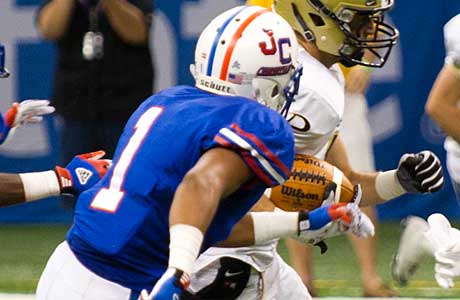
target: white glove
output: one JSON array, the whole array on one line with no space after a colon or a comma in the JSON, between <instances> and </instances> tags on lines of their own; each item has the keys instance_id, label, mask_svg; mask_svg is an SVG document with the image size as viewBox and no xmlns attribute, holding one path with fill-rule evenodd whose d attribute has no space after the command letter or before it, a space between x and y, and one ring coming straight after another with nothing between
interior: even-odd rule
<instances>
[{"instance_id":1,"label":"white glove","mask_svg":"<svg viewBox=\"0 0 460 300\"><path fill-rule=\"evenodd\" d=\"M0 144L4 143L8 136L11 135L15 128L20 126L26 123L36 123L42 121L44 115L49 114L55 111L55 107L49 106L49 100L26 100L19 103L14 103L11 107L5 114L3 120L0 115Z\"/></svg>"},{"instance_id":2,"label":"white glove","mask_svg":"<svg viewBox=\"0 0 460 300\"><path fill-rule=\"evenodd\" d=\"M51 103L47 100L34 100L30 99L17 103L13 103L12 107L6 112L5 117L5 122L9 127L13 128L22 125L26 123L37 123L43 120L43 115L54 113L55 109L54 107L49 105Z\"/></svg>"},{"instance_id":3,"label":"white glove","mask_svg":"<svg viewBox=\"0 0 460 300\"><path fill-rule=\"evenodd\" d=\"M439 286L443 288L450 288L454 286L454 278L460 276L460 232L458 229L452 228L448 220L442 214L432 214L427 220L430 228L425 234L426 238L430 241L434 251L434 256L436 261L435 266L435 278Z\"/></svg>"},{"instance_id":4,"label":"white glove","mask_svg":"<svg viewBox=\"0 0 460 300\"><path fill-rule=\"evenodd\" d=\"M345 232L349 232L356 236L360 238L366 238L370 236L374 236L375 232L375 228L374 225L367 215L363 212L360 209L355 203L349 203L346 208L351 218L351 224L343 224L345 227Z\"/></svg>"},{"instance_id":5,"label":"white glove","mask_svg":"<svg viewBox=\"0 0 460 300\"><path fill-rule=\"evenodd\" d=\"M297 240L303 243L310 245L314 245L320 242L329 237L337 236L341 234L340 227L340 223L336 222L333 222L334 218L324 219L321 225L314 228L302 226L303 222L303 218L309 219L311 215L314 219L316 215L322 215L317 213L321 211L325 211L330 209L334 210L337 209L343 211L345 206L342 203L340 208L336 208L337 204L335 202L335 188L326 188L324 197L325 199L320 207L309 212L299 212L299 231L297 235L293 235L292 237ZM333 209L332 205L336 204Z\"/></svg>"},{"instance_id":6,"label":"white glove","mask_svg":"<svg viewBox=\"0 0 460 300\"><path fill-rule=\"evenodd\" d=\"M337 226L329 229L325 236L326 238L344 233L349 232L355 235L360 238L366 238L375 234L375 230L374 226L372 222L366 214L362 212L358 205L360 203L362 196L362 190L359 184L355 186L354 200L345 207L345 209L350 217L351 222L348 224L339 219Z\"/></svg>"},{"instance_id":7,"label":"white glove","mask_svg":"<svg viewBox=\"0 0 460 300\"><path fill-rule=\"evenodd\" d=\"M330 193L320 208L308 212L310 224L312 222L318 213L321 214L327 209L329 216L334 215L336 216L329 219L320 226L316 226L316 228L306 228L304 231L300 225L298 235L292 237L304 243L313 245L328 238L349 232L359 237L363 238L374 235L374 226L370 219L363 213L355 202L360 203L359 202L362 196L362 191L360 185L356 185L355 188L355 198L357 201L347 204L341 203L329 204L335 196L332 189ZM340 217L336 214L339 212L343 215Z\"/></svg>"},{"instance_id":8,"label":"white glove","mask_svg":"<svg viewBox=\"0 0 460 300\"><path fill-rule=\"evenodd\" d=\"M314 245L328 238L342 234L341 228L339 222L329 222L328 224L321 228L317 230L304 230L300 231L298 235L292 235L291 237L298 241L308 245Z\"/></svg>"}]
</instances>

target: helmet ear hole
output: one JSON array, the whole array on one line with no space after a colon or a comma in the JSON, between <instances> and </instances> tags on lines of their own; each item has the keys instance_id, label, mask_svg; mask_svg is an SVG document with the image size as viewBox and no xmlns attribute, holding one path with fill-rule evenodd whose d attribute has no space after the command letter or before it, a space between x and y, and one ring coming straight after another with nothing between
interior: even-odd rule
<instances>
[{"instance_id":1,"label":"helmet ear hole","mask_svg":"<svg viewBox=\"0 0 460 300\"><path fill-rule=\"evenodd\" d=\"M309 12L309 17L310 17L315 26L320 27L325 25L325 23L322 17L316 14L310 13Z\"/></svg>"},{"instance_id":2,"label":"helmet ear hole","mask_svg":"<svg viewBox=\"0 0 460 300\"><path fill-rule=\"evenodd\" d=\"M278 85L275 85L272 90L271 97L277 97L275 96L279 95L279 90Z\"/></svg>"}]
</instances>

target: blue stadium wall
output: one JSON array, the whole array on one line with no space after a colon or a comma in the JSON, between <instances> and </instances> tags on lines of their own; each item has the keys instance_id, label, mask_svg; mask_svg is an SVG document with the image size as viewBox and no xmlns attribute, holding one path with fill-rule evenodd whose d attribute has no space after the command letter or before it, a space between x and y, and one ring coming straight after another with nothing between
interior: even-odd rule
<instances>
[{"instance_id":1,"label":"blue stadium wall","mask_svg":"<svg viewBox=\"0 0 460 300\"><path fill-rule=\"evenodd\" d=\"M373 131L375 153L378 169L383 170L396 167L399 158L403 153L429 149L435 151L444 161L445 155L442 145L444 135L424 113L424 105L431 86L443 63L444 49L442 33L442 25L460 10L460 2L455 0L433 0L409 1L399 0L390 14L390 21L398 27L401 33L401 39L384 69L373 72L373 85L368 93L370 108L369 114ZM0 5L0 42L7 46L7 64L13 73L12 78L0 81L0 110L5 111L12 99L49 98L51 93L55 51L52 44L42 41L37 34L34 22L35 12L40 0L1 0ZM155 80L156 90L175 84L192 84L188 69L193 59L195 43L200 31L213 16L226 9L244 2L237 0L169 0L156 2L151 44L159 77ZM55 116L46 119L41 126L29 127L19 130L11 141L0 149L0 169L4 172L19 172L45 170L54 167L58 153L58 142L59 118ZM425 216L433 212L442 212L452 218L460 218L460 209L455 199L448 177L443 192L434 195L406 196L377 208L381 219L399 219L410 214ZM0 222L71 222L71 212L61 200L54 198L29 204L0 209Z\"/></svg>"}]
</instances>

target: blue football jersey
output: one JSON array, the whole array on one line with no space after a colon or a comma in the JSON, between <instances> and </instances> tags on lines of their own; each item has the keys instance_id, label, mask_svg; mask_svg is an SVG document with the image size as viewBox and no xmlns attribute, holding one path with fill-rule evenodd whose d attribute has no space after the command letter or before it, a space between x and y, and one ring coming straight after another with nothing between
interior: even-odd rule
<instances>
[{"instance_id":1,"label":"blue football jersey","mask_svg":"<svg viewBox=\"0 0 460 300\"><path fill-rule=\"evenodd\" d=\"M276 112L256 102L240 97L215 95L192 87L180 86L165 90L147 99L134 113L128 121L119 140L111 168L98 184L80 195L75 210L74 223L67 236L68 243L79 260L88 268L100 276L136 291L146 288L150 289L167 268L169 253L169 212L175 191L185 175L207 150L217 147L229 148L239 154L247 165L255 173L255 178L220 203L217 213L204 237L203 250L228 237L232 228L247 212L261 196L267 187L278 185L287 178L291 168L294 154L294 145L292 129L285 119Z\"/></svg>"}]
</instances>

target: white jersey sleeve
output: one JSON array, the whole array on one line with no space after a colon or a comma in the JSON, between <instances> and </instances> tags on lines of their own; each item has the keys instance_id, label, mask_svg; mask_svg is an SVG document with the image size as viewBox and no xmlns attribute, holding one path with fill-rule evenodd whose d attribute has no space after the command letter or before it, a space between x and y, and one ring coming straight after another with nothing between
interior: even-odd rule
<instances>
[{"instance_id":1,"label":"white jersey sleeve","mask_svg":"<svg viewBox=\"0 0 460 300\"><path fill-rule=\"evenodd\" d=\"M458 69L460 69L460 13L448 21L444 27L444 38L446 50L446 56L445 63L455 66ZM447 152L447 168L450 174L454 181L459 182L460 178L460 146L452 137L447 137L444 144L444 147Z\"/></svg>"},{"instance_id":2,"label":"white jersey sleeve","mask_svg":"<svg viewBox=\"0 0 460 300\"><path fill-rule=\"evenodd\" d=\"M460 69L460 14L458 14L449 21L444 27L444 38L446 50L446 63L451 64Z\"/></svg>"},{"instance_id":3,"label":"white jersey sleeve","mask_svg":"<svg viewBox=\"0 0 460 300\"><path fill-rule=\"evenodd\" d=\"M320 158L324 158L325 151L337 132L342 119L344 108L344 82L342 74L338 68L338 66L334 66L330 69L327 68L303 50L299 53L299 60L303 67L304 71L301 78L299 92L290 108L290 113L288 120L294 130L295 143L296 153L314 155Z\"/></svg>"}]
</instances>

